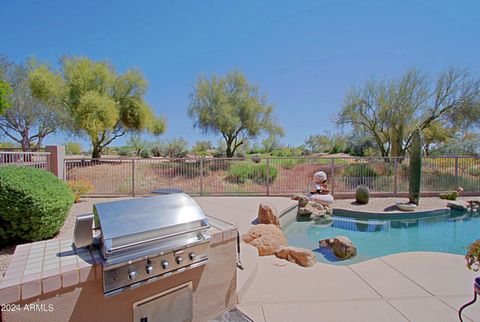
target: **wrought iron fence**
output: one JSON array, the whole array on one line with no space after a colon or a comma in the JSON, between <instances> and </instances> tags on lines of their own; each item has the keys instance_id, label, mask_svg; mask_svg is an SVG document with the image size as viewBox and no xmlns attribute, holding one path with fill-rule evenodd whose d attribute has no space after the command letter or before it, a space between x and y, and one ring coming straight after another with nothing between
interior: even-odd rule
<instances>
[{"instance_id":1,"label":"wrought iron fence","mask_svg":"<svg viewBox=\"0 0 480 322\"><path fill-rule=\"evenodd\" d=\"M367 185L373 193L385 193L394 195L400 193L408 192L409 157L390 158L322 157L287 157L285 158L235 159L213 158L167 159L160 158L74 159L65 159L65 179L69 181L83 180L88 181L93 185L92 195L139 195L150 194L153 190L165 188L177 188L194 195L283 195L308 191L312 183L313 174L317 171L326 171L328 178L328 184L333 194L352 194L360 183ZM480 192L480 157L459 157L424 157L422 169L422 192L437 192L450 190L462 185L466 192L475 193Z\"/></svg>"},{"instance_id":2,"label":"wrought iron fence","mask_svg":"<svg viewBox=\"0 0 480 322\"><path fill-rule=\"evenodd\" d=\"M9 165L22 166L26 166L33 167L46 170L50 170L50 152L22 152L14 151L16 152L8 151L0 151L0 167Z\"/></svg>"}]
</instances>

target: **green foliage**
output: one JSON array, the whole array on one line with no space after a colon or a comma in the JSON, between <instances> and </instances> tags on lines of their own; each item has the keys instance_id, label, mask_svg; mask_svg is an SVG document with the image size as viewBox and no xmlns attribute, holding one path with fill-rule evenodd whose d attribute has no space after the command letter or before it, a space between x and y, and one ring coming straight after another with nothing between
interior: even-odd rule
<instances>
[{"instance_id":1,"label":"green foliage","mask_svg":"<svg viewBox=\"0 0 480 322\"><path fill-rule=\"evenodd\" d=\"M0 148L14 148L16 147L15 144L14 144L10 142L0 142Z\"/></svg>"},{"instance_id":2,"label":"green foliage","mask_svg":"<svg viewBox=\"0 0 480 322\"><path fill-rule=\"evenodd\" d=\"M54 236L62 226L75 197L67 184L57 178L51 173L39 169L24 167L7 166L0 168L0 244L4 245L12 243L40 240Z\"/></svg>"},{"instance_id":3,"label":"green foliage","mask_svg":"<svg viewBox=\"0 0 480 322\"><path fill-rule=\"evenodd\" d=\"M468 173L473 176L478 177L480 177L480 168L478 167L471 167L470 169L469 167Z\"/></svg>"},{"instance_id":4,"label":"green foliage","mask_svg":"<svg viewBox=\"0 0 480 322\"><path fill-rule=\"evenodd\" d=\"M62 60L60 72L51 71L46 65L37 66L30 74L30 83L34 95L46 102L52 102L64 107L69 118L68 129L78 134L88 136L93 146L92 158L100 157L102 150L115 139L130 131L136 132L147 130L157 135L165 131L165 123L163 119L154 117L153 111L144 100L147 83L139 71L130 69L123 74L118 74L111 65L105 62L95 62L85 57L66 57Z\"/></svg>"},{"instance_id":5,"label":"green foliage","mask_svg":"<svg viewBox=\"0 0 480 322\"><path fill-rule=\"evenodd\" d=\"M32 94L29 82L29 75L32 71L34 67L32 61L22 64L18 64L10 62L0 57L0 78L7 82L11 90L8 96L8 107L0 117L0 132L19 145L26 151L40 148L45 137L59 130L62 124L63 116L58 106L47 104L36 98ZM1 87L2 80L0 80L0 113L2 109L1 104L2 89Z\"/></svg>"},{"instance_id":6,"label":"green foliage","mask_svg":"<svg viewBox=\"0 0 480 322\"><path fill-rule=\"evenodd\" d=\"M469 245L467 253L465 257L467 268L475 272L478 272L480 268L480 240L476 240L476 241Z\"/></svg>"},{"instance_id":7,"label":"green foliage","mask_svg":"<svg viewBox=\"0 0 480 322\"><path fill-rule=\"evenodd\" d=\"M68 142L66 143L65 144L65 153L68 155L78 155L82 153L82 146L78 143L72 142Z\"/></svg>"},{"instance_id":8,"label":"green foliage","mask_svg":"<svg viewBox=\"0 0 480 322\"><path fill-rule=\"evenodd\" d=\"M346 94L343 107L338 116L337 121L338 125L349 124L356 131L368 133L375 141L376 146L383 157L394 156L404 156L409 148L415 131L418 129L422 131L437 121L442 121L443 125L447 124L451 127L460 127L467 128L473 124L477 124L480 113L480 80L478 76L472 76L467 70L450 67L435 77L431 77L417 69L409 69L401 77L396 79L368 80L363 86L350 89Z\"/></svg>"},{"instance_id":9,"label":"green foliage","mask_svg":"<svg viewBox=\"0 0 480 322\"><path fill-rule=\"evenodd\" d=\"M409 202L417 205L419 204L422 168L422 140L420 130L414 132L412 139L412 143L410 151L410 161L409 184Z\"/></svg>"},{"instance_id":10,"label":"green foliage","mask_svg":"<svg viewBox=\"0 0 480 322\"><path fill-rule=\"evenodd\" d=\"M92 182L85 180L82 179L78 180L72 180L67 182L68 185L74 194L75 196L75 203L79 202L80 201L80 197L88 194L92 192L93 190L93 186Z\"/></svg>"},{"instance_id":11,"label":"green foliage","mask_svg":"<svg viewBox=\"0 0 480 322\"><path fill-rule=\"evenodd\" d=\"M139 155L141 158L148 158L152 157L152 153L151 150L147 149L143 150L142 149Z\"/></svg>"},{"instance_id":12,"label":"green foliage","mask_svg":"<svg viewBox=\"0 0 480 322\"><path fill-rule=\"evenodd\" d=\"M188 111L189 115L194 121L194 126L199 128L204 133L221 134L226 144L225 156L230 157L235 156L235 152L244 142L243 137L255 138L263 132L272 133L283 135L283 131L274 119L274 107L268 103L265 95L260 94L257 87L249 84L244 75L238 72L231 72L224 78L213 76L209 79L200 76L193 92L190 96L191 100Z\"/></svg>"},{"instance_id":13,"label":"green foliage","mask_svg":"<svg viewBox=\"0 0 480 322\"><path fill-rule=\"evenodd\" d=\"M350 164L346 165L344 169L343 174L345 177L377 177L377 173L372 165L368 163L362 163L358 164Z\"/></svg>"},{"instance_id":14,"label":"green foliage","mask_svg":"<svg viewBox=\"0 0 480 322\"><path fill-rule=\"evenodd\" d=\"M144 157L146 155L150 155L151 153L151 143L146 140L142 139L142 138L140 134L136 133L130 137L127 143L127 145L135 154L135 156L141 156L142 152L143 152Z\"/></svg>"},{"instance_id":15,"label":"green foliage","mask_svg":"<svg viewBox=\"0 0 480 322\"><path fill-rule=\"evenodd\" d=\"M269 168L269 176L267 172L267 167L265 163L259 164L247 164L239 163L231 165L227 173L226 180L232 183L243 184L250 180L258 184L265 184L268 182L272 183L276 179L278 175L278 171L275 167L271 166Z\"/></svg>"},{"instance_id":16,"label":"green foliage","mask_svg":"<svg viewBox=\"0 0 480 322\"><path fill-rule=\"evenodd\" d=\"M369 201L370 191L367 185L359 185L356 190L355 197L356 202L360 204L368 204Z\"/></svg>"},{"instance_id":17,"label":"green foliage","mask_svg":"<svg viewBox=\"0 0 480 322\"><path fill-rule=\"evenodd\" d=\"M9 84L7 82L0 80L0 115L4 113L5 109L9 108L11 105L8 98L12 93L13 91Z\"/></svg>"},{"instance_id":18,"label":"green foliage","mask_svg":"<svg viewBox=\"0 0 480 322\"><path fill-rule=\"evenodd\" d=\"M129 157L133 156L133 151L131 147L129 146L120 146L122 147L118 147L117 150L118 155L126 157Z\"/></svg>"},{"instance_id":19,"label":"green foliage","mask_svg":"<svg viewBox=\"0 0 480 322\"><path fill-rule=\"evenodd\" d=\"M152 154L157 157L160 156L170 158L183 158L187 156L188 152L188 143L185 139L181 138L174 138L169 140L165 140L156 144L152 149Z\"/></svg>"},{"instance_id":20,"label":"green foliage","mask_svg":"<svg viewBox=\"0 0 480 322\"><path fill-rule=\"evenodd\" d=\"M197 141L191 150L193 154L200 155L208 155L211 150L213 149L213 145L211 141L205 140L199 140L201 141Z\"/></svg>"}]
</instances>

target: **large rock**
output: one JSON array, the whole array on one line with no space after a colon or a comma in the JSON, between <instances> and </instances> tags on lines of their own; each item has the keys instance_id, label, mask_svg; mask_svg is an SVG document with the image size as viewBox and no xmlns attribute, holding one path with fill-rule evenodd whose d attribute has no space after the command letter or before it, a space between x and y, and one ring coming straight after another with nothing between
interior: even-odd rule
<instances>
[{"instance_id":1,"label":"large rock","mask_svg":"<svg viewBox=\"0 0 480 322\"><path fill-rule=\"evenodd\" d=\"M254 226L242 237L245 242L257 248L259 256L274 255L279 248L283 246L287 246L287 241L281 229L276 226L272 224L259 224Z\"/></svg>"},{"instance_id":2,"label":"large rock","mask_svg":"<svg viewBox=\"0 0 480 322\"><path fill-rule=\"evenodd\" d=\"M450 209L464 211L468 210L467 205L465 202L461 201L450 201L447 203L447 207L452 208Z\"/></svg>"},{"instance_id":3,"label":"large rock","mask_svg":"<svg viewBox=\"0 0 480 322\"><path fill-rule=\"evenodd\" d=\"M306 195L300 194L296 194L292 196L291 199L294 200L298 201L298 206L300 207L304 207L309 203L309 199Z\"/></svg>"},{"instance_id":4,"label":"large rock","mask_svg":"<svg viewBox=\"0 0 480 322\"><path fill-rule=\"evenodd\" d=\"M273 224L277 226L278 227L280 227L280 223L278 218L278 214L276 209L271 203L265 202L267 203L262 203L259 205L258 216L258 222L261 224Z\"/></svg>"},{"instance_id":5,"label":"large rock","mask_svg":"<svg viewBox=\"0 0 480 322\"><path fill-rule=\"evenodd\" d=\"M343 259L347 259L352 257L356 255L357 251L352 241L348 238L344 236L337 236L334 238L324 239L319 241L319 247L328 247L332 248L333 252L338 258Z\"/></svg>"},{"instance_id":6,"label":"large rock","mask_svg":"<svg viewBox=\"0 0 480 322\"><path fill-rule=\"evenodd\" d=\"M284 259L297 264L304 267L309 267L313 266L316 262L316 256L311 250L289 246L287 247L280 247L277 251L275 255L279 258Z\"/></svg>"}]
</instances>

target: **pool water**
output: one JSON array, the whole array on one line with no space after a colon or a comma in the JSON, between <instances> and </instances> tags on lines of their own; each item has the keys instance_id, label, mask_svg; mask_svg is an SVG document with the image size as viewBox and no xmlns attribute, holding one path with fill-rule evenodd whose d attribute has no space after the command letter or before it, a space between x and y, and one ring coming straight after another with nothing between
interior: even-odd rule
<instances>
[{"instance_id":1,"label":"pool water","mask_svg":"<svg viewBox=\"0 0 480 322\"><path fill-rule=\"evenodd\" d=\"M364 261L370 259L396 253L418 251L441 252L465 255L467 245L480 238L480 214L473 212L446 211L443 213L426 217L410 217L406 219L379 219L378 215L362 215L356 218L341 216L332 216L333 220L307 221L298 221L294 219L283 226L283 230L290 245L309 249L315 251L318 261L338 265L347 265ZM357 256L347 260L338 260L329 248L318 248L318 241L327 238L332 238L338 235L348 236L357 248Z\"/></svg>"}]
</instances>

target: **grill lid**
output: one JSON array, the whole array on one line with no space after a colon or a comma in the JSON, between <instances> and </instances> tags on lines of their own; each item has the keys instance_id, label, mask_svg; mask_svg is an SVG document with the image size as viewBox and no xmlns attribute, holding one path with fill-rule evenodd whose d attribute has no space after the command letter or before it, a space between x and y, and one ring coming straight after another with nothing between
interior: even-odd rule
<instances>
[{"instance_id":1,"label":"grill lid","mask_svg":"<svg viewBox=\"0 0 480 322\"><path fill-rule=\"evenodd\" d=\"M188 238L189 234L209 228L209 224L204 213L195 201L184 193L173 194L128 200L100 203L94 204L94 214L97 227L101 228L102 252L106 258L113 253L135 248L139 245L143 245L180 238Z\"/></svg>"}]
</instances>

